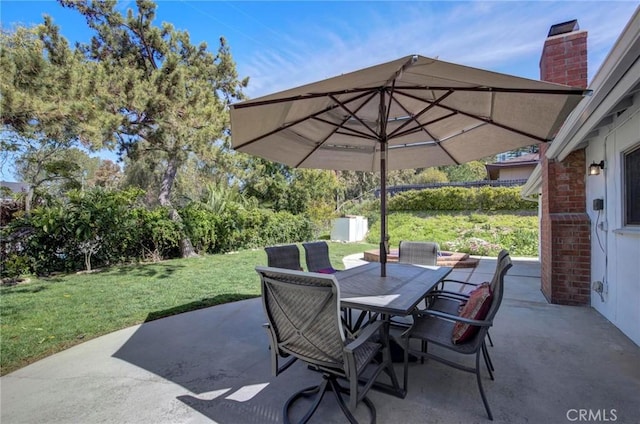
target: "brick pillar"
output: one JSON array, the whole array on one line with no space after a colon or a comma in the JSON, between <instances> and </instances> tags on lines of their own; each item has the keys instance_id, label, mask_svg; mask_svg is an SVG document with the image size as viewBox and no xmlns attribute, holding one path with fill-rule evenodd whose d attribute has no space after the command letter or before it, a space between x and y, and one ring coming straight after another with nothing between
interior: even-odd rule
<instances>
[{"instance_id":1,"label":"brick pillar","mask_svg":"<svg viewBox=\"0 0 640 424\"><path fill-rule=\"evenodd\" d=\"M548 145L540 145L542 176L541 259L541 290L550 303L581 305L590 304L590 259L591 255L590 232L590 219L586 212L586 197L585 188L586 166L584 149L574 151L562 161L549 160L545 155ZM540 64L541 80L585 88L587 87L587 32L579 30L576 20L552 26L544 46Z\"/></svg>"}]
</instances>

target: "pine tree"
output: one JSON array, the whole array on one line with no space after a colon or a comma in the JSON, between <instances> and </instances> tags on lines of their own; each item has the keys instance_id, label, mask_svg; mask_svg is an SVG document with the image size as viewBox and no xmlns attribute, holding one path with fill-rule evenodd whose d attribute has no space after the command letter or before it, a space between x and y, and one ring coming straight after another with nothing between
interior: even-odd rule
<instances>
[{"instance_id":1,"label":"pine tree","mask_svg":"<svg viewBox=\"0 0 640 424\"><path fill-rule=\"evenodd\" d=\"M180 217L172 202L172 190L178 174L191 155L203 158L212 157L218 147L216 142L228 135L229 121L227 106L233 100L243 98L242 90L249 80L239 81L228 44L222 37L217 52L214 56L204 43L193 45L187 32L176 30L170 23L154 26L156 4L149 0L136 0L136 10L129 9L125 17L115 9L116 1L59 0L63 6L76 10L85 16L87 23L95 32L89 45L79 46L87 60L100 66L92 75L95 105L101 111L95 125L103 129L104 143L114 142L131 160L154 158L155 166L163 172L157 202L169 208L173 220L180 222ZM185 235L181 241L182 257L195 254L190 241Z\"/></svg>"}]
</instances>

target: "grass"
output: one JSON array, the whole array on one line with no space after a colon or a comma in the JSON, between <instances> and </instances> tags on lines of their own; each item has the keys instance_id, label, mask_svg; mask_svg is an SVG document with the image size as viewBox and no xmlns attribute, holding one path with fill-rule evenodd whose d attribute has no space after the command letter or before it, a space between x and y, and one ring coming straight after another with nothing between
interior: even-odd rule
<instances>
[{"instance_id":1,"label":"grass","mask_svg":"<svg viewBox=\"0 0 640 424\"><path fill-rule=\"evenodd\" d=\"M263 248L222 255L210 255L197 258L171 260L158 263L110 268L93 273L67 275L44 279L33 278L30 282L17 285L0 287L0 375L6 374L44 357L90 339L133 325L188 311L258 296L260 295L259 279L254 269L256 265L267 263ZM538 218L531 214L415 213L394 213L389 215L389 233L391 237L391 247L397 247L399 240L434 240L444 249L470 252L478 254L494 254L502 247L507 248L513 256L538 256ZM379 221L371 229L368 239L372 243L330 243L331 262L341 270L343 256L377 248L380 235ZM478 246L474 239L483 239L489 244ZM300 262L304 264L303 248Z\"/></svg>"},{"instance_id":2,"label":"grass","mask_svg":"<svg viewBox=\"0 0 640 424\"><path fill-rule=\"evenodd\" d=\"M259 279L254 269L255 265L266 264L266 254L260 249L221 255L210 255L197 258L171 260L149 264L111 268L92 273L66 275L43 279L32 278L28 283L0 287L0 376L47 356L87 340L133 325L192 310L259 296L260 292ZM330 243L331 260L336 268L342 269L342 257L371 249L377 246L364 243ZM301 259L304 264L303 251L301 246Z\"/></svg>"}]
</instances>

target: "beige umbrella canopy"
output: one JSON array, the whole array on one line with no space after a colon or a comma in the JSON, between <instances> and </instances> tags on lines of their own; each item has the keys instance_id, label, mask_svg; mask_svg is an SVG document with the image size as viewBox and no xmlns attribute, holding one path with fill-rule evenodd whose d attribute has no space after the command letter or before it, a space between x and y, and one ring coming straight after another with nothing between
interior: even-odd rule
<instances>
[{"instance_id":1,"label":"beige umbrella canopy","mask_svg":"<svg viewBox=\"0 0 640 424\"><path fill-rule=\"evenodd\" d=\"M387 252L386 211L386 171L396 169L410 169L463 163L521 147L551 140L560 126L587 91L581 89L502 74L414 55L317 82L231 105L232 144L235 149L294 167L341 170L381 171L381 270L384 277Z\"/></svg>"}]
</instances>

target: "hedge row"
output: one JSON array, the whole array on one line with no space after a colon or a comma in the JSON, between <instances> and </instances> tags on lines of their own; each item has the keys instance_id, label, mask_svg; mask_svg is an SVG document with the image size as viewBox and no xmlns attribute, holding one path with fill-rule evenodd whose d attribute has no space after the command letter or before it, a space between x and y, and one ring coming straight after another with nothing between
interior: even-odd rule
<instances>
[{"instance_id":1,"label":"hedge row","mask_svg":"<svg viewBox=\"0 0 640 424\"><path fill-rule=\"evenodd\" d=\"M456 187L444 187L435 189L414 190L401 193L391 197L388 203L388 211L395 211L484 211L536 209L538 203L521 198L521 187L474 187L470 188Z\"/></svg>"},{"instance_id":2,"label":"hedge row","mask_svg":"<svg viewBox=\"0 0 640 424\"><path fill-rule=\"evenodd\" d=\"M135 191L105 192L98 190L73 195L66 201L33 209L30 216L21 216L2 229L0 247L0 278L14 278L26 274L47 275L56 272L70 272L153 259L157 260L175 258L180 255L180 240L186 233L198 253L219 253L274 244L305 241L312 238L312 227L308 218L285 212L276 212L266 209L246 209L232 205L221 213L216 213L199 203L192 203L179 210L182 220L180 224L170 219L168 209L160 207L150 209L137 202L141 193Z\"/></svg>"}]
</instances>

